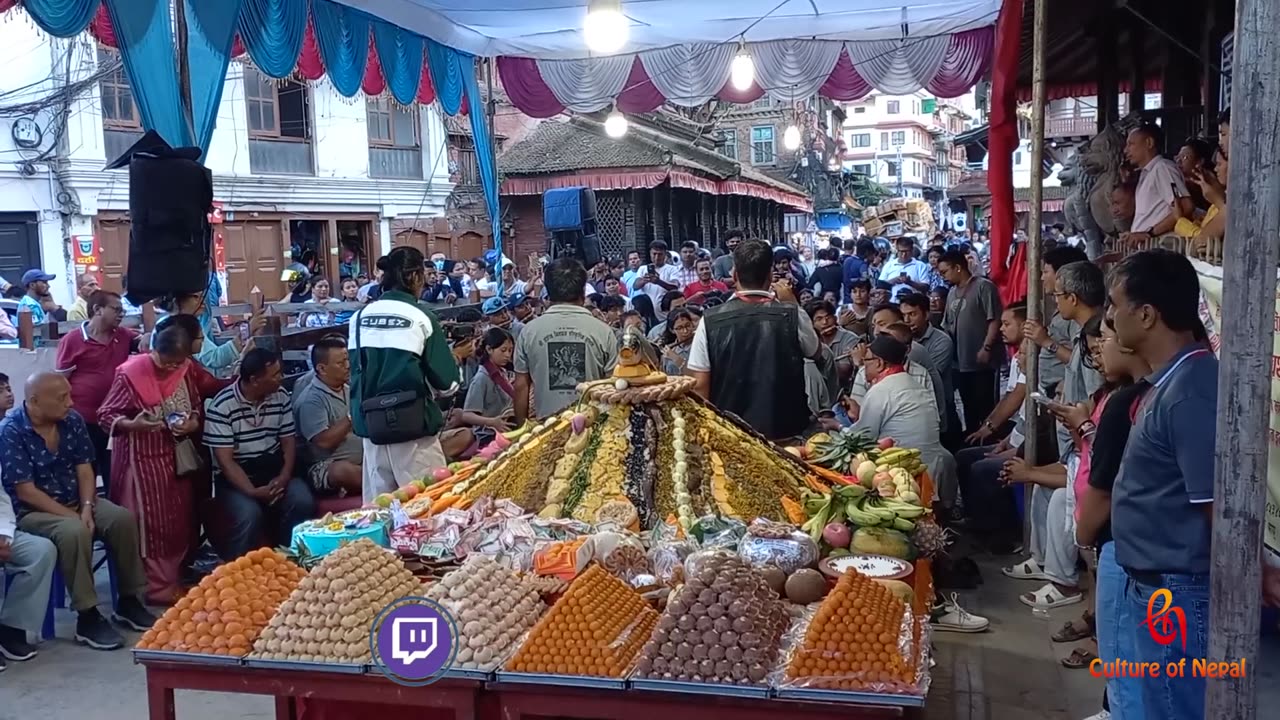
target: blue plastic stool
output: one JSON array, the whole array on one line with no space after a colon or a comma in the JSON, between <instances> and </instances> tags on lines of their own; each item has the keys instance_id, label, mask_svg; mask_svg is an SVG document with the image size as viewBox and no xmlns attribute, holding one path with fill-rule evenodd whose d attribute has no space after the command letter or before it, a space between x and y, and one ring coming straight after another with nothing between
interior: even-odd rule
<instances>
[{"instance_id":1,"label":"blue plastic stool","mask_svg":"<svg viewBox=\"0 0 1280 720\"><path fill-rule=\"evenodd\" d=\"M55 610L67 607L67 600L65 583L59 568L55 565L51 583L51 587L48 606L42 629L42 638L47 640L55 637ZM107 563L113 610L118 608L119 602L116 573L108 551L102 543L95 543L94 550L101 548L104 552L103 558L93 565L94 573L101 567L103 563Z\"/></svg>"}]
</instances>

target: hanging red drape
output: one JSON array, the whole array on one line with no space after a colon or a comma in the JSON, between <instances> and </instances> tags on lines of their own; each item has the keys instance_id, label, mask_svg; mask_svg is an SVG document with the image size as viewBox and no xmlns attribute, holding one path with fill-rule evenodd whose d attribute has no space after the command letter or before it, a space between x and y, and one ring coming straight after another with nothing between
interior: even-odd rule
<instances>
[{"instance_id":1,"label":"hanging red drape","mask_svg":"<svg viewBox=\"0 0 1280 720\"><path fill-rule=\"evenodd\" d=\"M309 18L297 66L297 73L307 80L317 80L324 76L325 72L324 66L320 56L319 50L312 23Z\"/></svg>"},{"instance_id":2,"label":"hanging red drape","mask_svg":"<svg viewBox=\"0 0 1280 720\"><path fill-rule=\"evenodd\" d=\"M1014 153L1018 145L1016 98L1023 11L1023 0L1003 0L997 23L992 74L991 114L988 133L988 186L991 196L990 238L991 278L1005 292L1010 279L1009 267L1005 264L1011 247L1015 222L1012 169ZM1022 292L1026 292L1025 273L1022 279Z\"/></svg>"},{"instance_id":3,"label":"hanging red drape","mask_svg":"<svg viewBox=\"0 0 1280 720\"><path fill-rule=\"evenodd\" d=\"M9 10L16 6L18 0L0 0L0 12L4 12Z\"/></svg>"},{"instance_id":4,"label":"hanging red drape","mask_svg":"<svg viewBox=\"0 0 1280 720\"><path fill-rule=\"evenodd\" d=\"M1005 307L1022 302L1028 294L1028 274L1026 266L1026 259L1027 243L1019 243L1015 249L1003 282L998 286L1002 302Z\"/></svg>"}]
</instances>

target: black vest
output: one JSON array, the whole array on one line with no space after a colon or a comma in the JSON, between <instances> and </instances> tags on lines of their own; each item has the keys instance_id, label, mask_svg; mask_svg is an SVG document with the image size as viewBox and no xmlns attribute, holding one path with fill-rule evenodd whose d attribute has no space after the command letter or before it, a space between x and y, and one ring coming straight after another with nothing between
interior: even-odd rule
<instances>
[{"instance_id":1,"label":"black vest","mask_svg":"<svg viewBox=\"0 0 1280 720\"><path fill-rule=\"evenodd\" d=\"M801 435L809 425L810 417L804 378L804 359L799 339L796 308L782 303L750 303L735 298L707 311L704 319L711 378L711 402L717 407L737 415L758 432L770 440L780 440Z\"/></svg>"}]
</instances>

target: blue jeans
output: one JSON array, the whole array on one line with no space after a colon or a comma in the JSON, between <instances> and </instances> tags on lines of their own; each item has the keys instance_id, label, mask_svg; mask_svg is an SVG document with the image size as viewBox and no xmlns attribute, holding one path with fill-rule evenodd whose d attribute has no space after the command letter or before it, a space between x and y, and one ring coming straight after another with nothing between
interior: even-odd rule
<instances>
[{"instance_id":1,"label":"blue jeans","mask_svg":"<svg viewBox=\"0 0 1280 720\"><path fill-rule=\"evenodd\" d=\"M1142 613L1135 615L1125 596L1128 577L1115 561L1114 542L1107 542L1101 549L1098 559L1096 583L1096 628L1099 656L1105 664L1118 660L1133 661L1136 655L1134 630L1145 618L1145 606ZM1144 720L1142 684L1149 681L1134 678L1121 677L1108 679L1106 691L1112 720ZM1140 633L1146 634L1145 628L1139 628Z\"/></svg>"},{"instance_id":2,"label":"blue jeans","mask_svg":"<svg viewBox=\"0 0 1280 720\"><path fill-rule=\"evenodd\" d=\"M315 501L310 487L301 479L293 478L289 482L283 495L275 504L268 506L256 499L246 495L228 483L218 483L217 492L230 524L227 534L226 560L235 559L262 545L264 524L269 518L275 526L267 530L266 539L272 545L287 546L291 543L293 527L314 517Z\"/></svg>"},{"instance_id":3,"label":"blue jeans","mask_svg":"<svg viewBox=\"0 0 1280 720\"><path fill-rule=\"evenodd\" d=\"M40 633L47 610L52 577L57 561L57 550L53 542L43 537L18 531L10 542L10 560L6 563L0 563L0 625L33 633ZM0 502L9 502L4 497Z\"/></svg>"},{"instance_id":4,"label":"blue jeans","mask_svg":"<svg viewBox=\"0 0 1280 720\"><path fill-rule=\"evenodd\" d=\"M1126 586L1126 598L1133 621L1130 626L1135 637L1136 662L1160 662L1159 677L1140 679L1145 717L1155 720L1203 720L1207 679L1194 676L1191 667L1194 659L1206 657L1209 616L1209 575L1166 574L1159 576L1159 584L1149 584L1129 577ZM1186 646L1184 651L1180 636L1166 646L1155 641L1147 626L1139 624L1146 619L1151 595L1162 587L1172 592L1173 603L1185 613L1186 627ZM1170 663L1176 663L1185 659L1185 671L1182 677L1168 677L1165 668Z\"/></svg>"}]
</instances>

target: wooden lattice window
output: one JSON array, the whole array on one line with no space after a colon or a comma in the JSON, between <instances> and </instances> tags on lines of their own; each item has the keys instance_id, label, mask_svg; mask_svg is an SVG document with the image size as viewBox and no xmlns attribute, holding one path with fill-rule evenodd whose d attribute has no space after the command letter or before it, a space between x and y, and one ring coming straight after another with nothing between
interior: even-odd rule
<instances>
[{"instance_id":1,"label":"wooden lattice window","mask_svg":"<svg viewBox=\"0 0 1280 720\"><path fill-rule=\"evenodd\" d=\"M416 107L404 108L384 97L371 97L366 99L368 138L370 145L380 147L419 148L418 114Z\"/></svg>"},{"instance_id":2,"label":"wooden lattice window","mask_svg":"<svg viewBox=\"0 0 1280 720\"><path fill-rule=\"evenodd\" d=\"M626 245L626 201L621 193L597 193L597 232L602 254L609 256L623 256Z\"/></svg>"},{"instance_id":3,"label":"wooden lattice window","mask_svg":"<svg viewBox=\"0 0 1280 720\"><path fill-rule=\"evenodd\" d=\"M141 124L132 89L127 78L123 64L119 63L119 54L103 48L98 48L98 63L100 67L109 67L114 65L114 69L100 80L100 90L102 98L102 114L104 127L114 129L141 130Z\"/></svg>"},{"instance_id":4,"label":"wooden lattice window","mask_svg":"<svg viewBox=\"0 0 1280 720\"><path fill-rule=\"evenodd\" d=\"M309 101L305 84L290 80L276 81L252 67L245 67L244 78L248 131L251 138L306 141L310 136Z\"/></svg>"}]
</instances>

